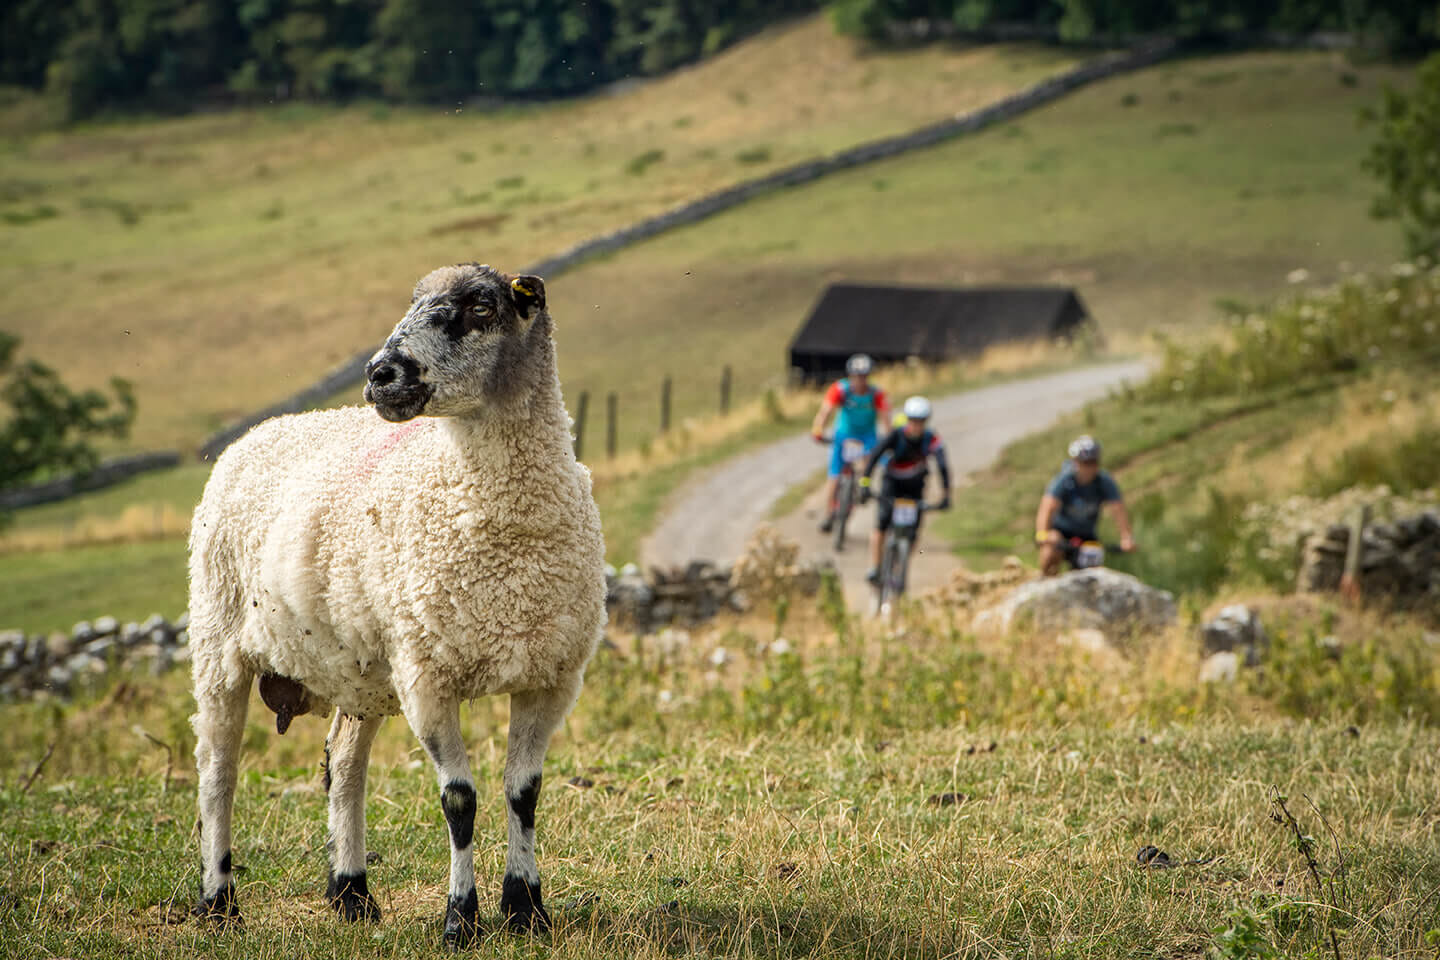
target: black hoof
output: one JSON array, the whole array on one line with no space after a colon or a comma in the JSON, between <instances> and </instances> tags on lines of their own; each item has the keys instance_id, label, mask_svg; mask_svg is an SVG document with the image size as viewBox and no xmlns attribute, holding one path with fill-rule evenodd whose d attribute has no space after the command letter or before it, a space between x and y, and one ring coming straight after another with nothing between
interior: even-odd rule
<instances>
[{"instance_id":1,"label":"black hoof","mask_svg":"<svg viewBox=\"0 0 1440 960\"><path fill-rule=\"evenodd\" d=\"M203 922L208 922L220 925L241 925L242 921L237 905L233 880L212 896L202 898L193 909L193 914Z\"/></svg>"},{"instance_id":2,"label":"black hoof","mask_svg":"<svg viewBox=\"0 0 1440 960\"><path fill-rule=\"evenodd\" d=\"M518 876L506 875L502 887L501 911L509 928L516 932L542 932L551 929L551 921L543 905L539 884L531 885Z\"/></svg>"},{"instance_id":3,"label":"black hoof","mask_svg":"<svg viewBox=\"0 0 1440 960\"><path fill-rule=\"evenodd\" d=\"M342 919L353 922L360 921L379 921L381 913L378 904L373 898L368 890L366 872L355 874L346 874L336 875L331 871L327 885L326 898Z\"/></svg>"},{"instance_id":4,"label":"black hoof","mask_svg":"<svg viewBox=\"0 0 1440 960\"><path fill-rule=\"evenodd\" d=\"M445 912L443 941L445 946L452 951L462 949L470 945L476 937L478 930L478 903L476 891L472 888L465 897L450 896Z\"/></svg>"}]
</instances>

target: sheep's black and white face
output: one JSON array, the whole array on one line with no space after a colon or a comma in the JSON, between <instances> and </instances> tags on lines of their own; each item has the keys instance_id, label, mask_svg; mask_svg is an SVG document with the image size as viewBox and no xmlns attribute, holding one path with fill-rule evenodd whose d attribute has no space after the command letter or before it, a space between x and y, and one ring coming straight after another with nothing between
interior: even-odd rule
<instances>
[{"instance_id":1,"label":"sheep's black and white face","mask_svg":"<svg viewBox=\"0 0 1440 960\"><path fill-rule=\"evenodd\" d=\"M422 415L449 416L473 413L488 407L503 407L523 398L554 362L548 348L550 332L543 280L533 276L510 277L486 265L471 263L439 268L418 282L408 312L369 363L364 396L387 421L400 422Z\"/></svg>"}]
</instances>

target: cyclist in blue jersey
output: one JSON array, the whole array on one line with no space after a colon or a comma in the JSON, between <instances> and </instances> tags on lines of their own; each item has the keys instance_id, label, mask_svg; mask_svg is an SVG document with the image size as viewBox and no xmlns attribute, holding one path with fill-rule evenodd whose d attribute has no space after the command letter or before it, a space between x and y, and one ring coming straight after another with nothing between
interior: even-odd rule
<instances>
[{"instance_id":1,"label":"cyclist in blue jersey","mask_svg":"<svg viewBox=\"0 0 1440 960\"><path fill-rule=\"evenodd\" d=\"M1123 552L1134 551L1135 545L1130 519L1118 486L1108 473L1100 468L1101 447L1098 441L1087 435L1075 439L1068 449L1069 460L1046 488L1036 515L1036 542L1040 552L1040 565L1044 576L1052 576L1058 573L1063 562L1075 562L1072 540L1091 541L1098 539L1097 525L1104 508L1112 512L1121 535L1120 546Z\"/></svg>"},{"instance_id":2,"label":"cyclist in blue jersey","mask_svg":"<svg viewBox=\"0 0 1440 960\"><path fill-rule=\"evenodd\" d=\"M889 404L885 392L868 381L873 365L870 356L858 354L850 357L846 365L847 376L833 383L827 392L813 423L812 432L817 442L826 443L825 430L832 415L836 416L826 490L826 515L820 530L828 533L833 528L835 500L838 479L844 468L844 449L846 440L860 440L867 455L877 443L878 424L889 417Z\"/></svg>"}]
</instances>

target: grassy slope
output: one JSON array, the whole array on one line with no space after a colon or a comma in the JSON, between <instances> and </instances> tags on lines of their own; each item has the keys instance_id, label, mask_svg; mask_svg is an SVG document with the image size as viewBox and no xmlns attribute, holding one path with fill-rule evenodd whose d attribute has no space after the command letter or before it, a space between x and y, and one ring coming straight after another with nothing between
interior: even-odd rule
<instances>
[{"instance_id":1,"label":"grassy slope","mask_svg":"<svg viewBox=\"0 0 1440 960\"><path fill-rule=\"evenodd\" d=\"M945 49L861 56L819 16L769 31L694 68L626 90L571 102L490 112L290 106L10 138L5 147L0 209L23 216L47 205L59 215L18 226L0 220L0 314L34 352L82 383L99 383L114 373L137 380L141 413L134 444L191 446L225 418L280 398L389 332L416 278L437 264L477 258L512 269L717 187L872 137L903 131L949 113L982 105L1069 65L1070 54L1027 48ZM639 288L601 306L605 324L654 308ZM606 357L623 370L631 344L609 343ZM567 304L561 323L580 327L591 319ZM637 174L631 163L654 150L664 157Z\"/></svg>"},{"instance_id":2,"label":"grassy slope","mask_svg":"<svg viewBox=\"0 0 1440 960\"><path fill-rule=\"evenodd\" d=\"M503 856L500 784L506 712L501 701L479 700L462 718L481 795L476 852L488 952L506 956L843 956L1060 955L1076 957L1198 956L1235 912L1290 905L1262 934L1288 957L1317 945L1326 913L1292 841L1269 819L1268 788L1287 792L1306 832L1325 836L1308 796L1334 827L1346 861L1346 913L1337 918L1345 956L1422 956L1424 931L1440 926L1440 826L1425 806L1440 788L1440 753L1434 728L1396 717L1403 704L1365 719L1350 684L1334 683L1329 699L1306 709L1325 719L1289 721L1259 694L1214 695L1178 673L1143 661L1105 670L1023 641L990 652L911 622L900 636L836 639L797 608L788 627L800 654L767 659L748 652L773 627L760 621L721 625L664 665L602 653L581 703L554 745L538 824L541 863L559 930L541 946L498 932L492 910ZM247 930L217 938L184 918L196 884L193 777L183 675L136 680L104 702L71 708L0 707L0 818L10 826L0 836L0 951L17 958L130 954L155 957L428 956L435 950L447 855L433 778L403 722L382 728L370 777L368 845L383 858L369 874L386 916L380 927L339 927L320 900L325 807L317 769L326 723L305 717L280 739L257 701L249 722L238 797L235 853ZM1153 872L1136 869L1135 851L1148 843L1206 864ZM26 795L19 784L52 741L59 744L38 785ZM716 642L738 655L718 679L707 659ZM1328 839L1316 855L1327 878L1337 867ZM145 733L174 750L174 777ZM927 801L943 792L964 795L955 807ZM1305 673L1350 670L1323 658ZM565 786L576 775L595 782L592 790Z\"/></svg>"},{"instance_id":3,"label":"grassy slope","mask_svg":"<svg viewBox=\"0 0 1440 960\"><path fill-rule=\"evenodd\" d=\"M1126 332L1210 326L1215 298L1264 299L1284 288L1286 272L1303 265L1322 278L1335 274L1338 263L1384 264L1399 252L1394 230L1367 217L1372 185L1357 168L1370 134L1356 129L1356 109L1374 100L1382 82L1405 82L1405 71L1388 68L1351 69L1328 54L1263 54L1186 60L1093 86L1001 129L769 197L573 273L553 286L568 390L620 391L622 432L632 443L653 427L659 382L667 371L678 378L676 401L682 412L712 405L720 364L734 365L741 391L756 391L783 373L784 344L825 285L838 279L890 282L1052 282L1076 284L1105 330Z\"/></svg>"}]
</instances>

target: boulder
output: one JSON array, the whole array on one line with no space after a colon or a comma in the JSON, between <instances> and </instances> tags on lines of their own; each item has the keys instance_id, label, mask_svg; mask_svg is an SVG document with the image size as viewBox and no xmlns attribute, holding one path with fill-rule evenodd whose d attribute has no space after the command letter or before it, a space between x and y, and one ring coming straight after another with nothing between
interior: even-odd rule
<instances>
[{"instance_id":1,"label":"boulder","mask_svg":"<svg viewBox=\"0 0 1440 960\"><path fill-rule=\"evenodd\" d=\"M109 636L118 632L120 628L120 624L116 618L111 616L103 616L95 620L93 624L93 631L96 636Z\"/></svg>"},{"instance_id":2,"label":"boulder","mask_svg":"<svg viewBox=\"0 0 1440 960\"><path fill-rule=\"evenodd\" d=\"M1070 630L1078 628L1098 630L1110 641L1122 640L1138 633L1158 631L1173 624L1178 616L1173 594L1150 587L1132 576L1105 568L1093 568L1024 583L996 604L980 612L974 622L976 629L1007 632L1019 621L1025 621L1042 630Z\"/></svg>"},{"instance_id":3,"label":"boulder","mask_svg":"<svg viewBox=\"0 0 1440 960\"><path fill-rule=\"evenodd\" d=\"M1261 653L1268 644L1268 638L1257 613L1243 604L1233 604L1222 608L1214 618L1200 627L1200 637L1203 653L1208 655L1223 652L1234 652L1243 658L1246 666L1256 666L1259 662Z\"/></svg>"},{"instance_id":4,"label":"boulder","mask_svg":"<svg viewBox=\"0 0 1440 960\"><path fill-rule=\"evenodd\" d=\"M1199 680L1203 683L1226 683L1235 681L1238 677L1241 662L1239 654L1233 651L1221 651L1213 653L1202 662L1199 674Z\"/></svg>"}]
</instances>

